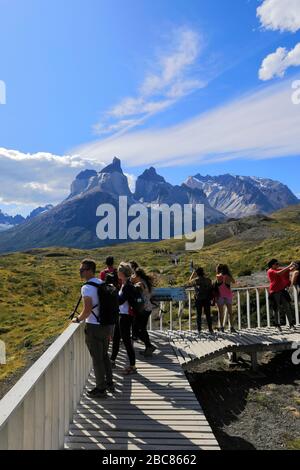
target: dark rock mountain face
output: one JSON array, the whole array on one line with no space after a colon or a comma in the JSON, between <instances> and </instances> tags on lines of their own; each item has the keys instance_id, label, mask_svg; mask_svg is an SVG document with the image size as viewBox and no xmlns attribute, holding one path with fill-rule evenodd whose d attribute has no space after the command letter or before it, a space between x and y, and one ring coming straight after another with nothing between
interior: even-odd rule
<instances>
[{"instance_id":1,"label":"dark rock mountain face","mask_svg":"<svg viewBox=\"0 0 300 470\"><path fill-rule=\"evenodd\" d=\"M0 252L21 250L40 247L59 246L86 248L92 248L117 243L121 240L99 240L96 234L96 227L100 219L96 214L97 209L100 204L111 204L118 215L119 196L127 196L129 205L138 202L142 202L146 208L151 204L181 204L190 204L194 207L198 204L204 204L206 224L221 223L229 217L237 217L270 212L287 205L299 202L286 186L271 180L226 175L218 177L203 177L199 175L190 178L183 184L174 186L168 182L151 167L138 177L134 194L130 191L127 178L122 170L119 158L114 158L113 162L98 172L94 170L87 170L80 172L72 183L70 194L67 199L55 207L47 206L43 208L37 208L26 220L22 219L18 225L0 234ZM0 211L0 224L3 215Z\"/></svg>"},{"instance_id":2,"label":"dark rock mountain face","mask_svg":"<svg viewBox=\"0 0 300 470\"><path fill-rule=\"evenodd\" d=\"M39 207L35 209L30 213L26 219L27 220L33 219L33 218L38 216L39 215L49 211L49 210L53 209L54 206L50 204L47 205L43 207Z\"/></svg>"},{"instance_id":3,"label":"dark rock mountain face","mask_svg":"<svg viewBox=\"0 0 300 470\"><path fill-rule=\"evenodd\" d=\"M260 178L228 175L216 176L203 176L199 174L186 180L185 184L192 188L197 188L203 190L211 206L220 211L229 217L240 217L258 214L267 214L288 206L299 203L297 197L290 191L288 187L279 182L268 179Z\"/></svg>"},{"instance_id":4,"label":"dark rock mountain face","mask_svg":"<svg viewBox=\"0 0 300 470\"><path fill-rule=\"evenodd\" d=\"M158 175L155 169L152 167L137 178L136 189L134 194L134 198L142 203L163 204L173 205L174 204L179 204L183 206L185 204L192 204L194 208L198 204L204 204L205 208L205 217L206 223L216 223L225 219L224 215L217 210L211 207L204 192L200 189L196 188L191 188L184 184L180 186L174 186L167 182L165 180L162 176Z\"/></svg>"},{"instance_id":5,"label":"dark rock mountain face","mask_svg":"<svg viewBox=\"0 0 300 470\"><path fill-rule=\"evenodd\" d=\"M122 171L120 159L114 158L113 162L98 173L93 170L87 170L80 173L72 184L70 196L60 204L48 211L41 214L37 217L27 220L19 226L0 235L0 251L17 251L35 247L58 246L93 248L118 242L118 240L99 240L96 235L96 226L100 219L95 213L100 204L111 204L117 211L119 206L119 196L127 196L128 205L137 202L143 202L146 206L150 203L181 204L205 204L205 217L207 223L222 221L226 217L215 209L211 208L203 191L196 189L192 189L185 185L179 186L173 186L165 181L163 177L159 176L153 167L145 171L138 180L136 191L133 195L128 187L128 180Z\"/></svg>"}]
</instances>

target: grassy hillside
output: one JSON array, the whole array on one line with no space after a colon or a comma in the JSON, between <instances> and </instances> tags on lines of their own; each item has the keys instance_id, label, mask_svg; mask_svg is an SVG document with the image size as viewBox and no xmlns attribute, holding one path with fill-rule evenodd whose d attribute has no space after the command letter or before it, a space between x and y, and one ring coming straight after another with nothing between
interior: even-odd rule
<instances>
[{"instance_id":1,"label":"grassy hillside","mask_svg":"<svg viewBox=\"0 0 300 470\"><path fill-rule=\"evenodd\" d=\"M197 265L203 265L209 274L213 276L216 264L222 262L230 265L235 276L240 276L249 271L258 271L265 269L267 260L276 255L282 262L288 262L293 259L300 259L300 206L294 206L278 212L269 217L249 217L238 221L233 220L221 225L207 227L205 239L206 245L200 252L185 252L183 240L172 240L155 243L134 243L87 251L74 249L51 248L34 250L24 253L16 253L0 256L0 338L6 342L8 364L0 367L0 383L18 371L22 371L29 363L39 355L68 324L67 317L76 302L81 284L78 271L80 260L87 256L95 258L100 269L106 256L112 253L117 261L134 259L141 265L156 275L158 286L181 285L186 282L190 274L189 268L191 259ZM155 253L156 249L178 254L180 261L179 266L174 266L171 261L171 255L166 253Z\"/></svg>"}]
</instances>

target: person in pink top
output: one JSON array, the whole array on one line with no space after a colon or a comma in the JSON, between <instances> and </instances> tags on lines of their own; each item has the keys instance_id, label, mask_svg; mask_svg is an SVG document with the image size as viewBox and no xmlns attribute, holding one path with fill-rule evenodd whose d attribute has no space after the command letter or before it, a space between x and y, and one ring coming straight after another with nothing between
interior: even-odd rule
<instances>
[{"instance_id":1,"label":"person in pink top","mask_svg":"<svg viewBox=\"0 0 300 470\"><path fill-rule=\"evenodd\" d=\"M227 265L223 264L219 264L216 269L216 278L217 296L217 300L216 298L219 313L220 331L224 332L224 307L226 306L228 313L230 321L230 332L235 333L236 331L233 325L234 324L232 307L233 299L233 293L231 289L231 284L236 283Z\"/></svg>"}]
</instances>

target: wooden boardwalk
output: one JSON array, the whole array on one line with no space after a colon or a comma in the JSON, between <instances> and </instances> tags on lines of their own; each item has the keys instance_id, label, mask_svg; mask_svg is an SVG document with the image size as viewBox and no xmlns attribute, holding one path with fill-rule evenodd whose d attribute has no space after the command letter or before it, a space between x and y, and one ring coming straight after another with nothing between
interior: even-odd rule
<instances>
[{"instance_id":1,"label":"wooden boardwalk","mask_svg":"<svg viewBox=\"0 0 300 470\"><path fill-rule=\"evenodd\" d=\"M158 347L153 358L146 360L138 353L144 348L137 346L137 360L138 374L124 377L121 372L127 362L125 351L121 349L114 375L117 393L104 400L91 399L87 395L85 390L73 418L68 434L65 438L65 449L141 450L218 450L219 446L200 406L189 384L171 345L168 333L154 331L151 335L153 343ZM96 384L92 373L85 388L91 388Z\"/></svg>"},{"instance_id":2,"label":"wooden boardwalk","mask_svg":"<svg viewBox=\"0 0 300 470\"><path fill-rule=\"evenodd\" d=\"M283 327L282 332L280 332L275 328L268 327L242 330L237 333L233 334L227 332L223 333L218 333L212 336L207 333L199 334L195 332L175 331L169 332L170 340L179 361L183 368L192 363L201 363L206 362L218 356L228 353L249 353L254 359L254 366L256 361L256 353L263 351L275 351L292 350L295 343L300 343L300 327L298 326L295 331L291 330L287 327Z\"/></svg>"}]
</instances>

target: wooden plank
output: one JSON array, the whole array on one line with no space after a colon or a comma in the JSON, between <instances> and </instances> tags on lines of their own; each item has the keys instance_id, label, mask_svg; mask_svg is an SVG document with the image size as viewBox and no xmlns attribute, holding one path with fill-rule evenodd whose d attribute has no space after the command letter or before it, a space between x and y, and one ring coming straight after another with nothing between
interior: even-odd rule
<instances>
[{"instance_id":1,"label":"wooden plank","mask_svg":"<svg viewBox=\"0 0 300 470\"><path fill-rule=\"evenodd\" d=\"M192 356L189 343L185 339L183 352L177 351L173 344L169 344L169 333L162 332L151 336L151 341L154 336L159 350L159 355L147 361L137 361L138 374L129 377L123 376L121 369L114 369L114 377L117 393L104 400L92 399L84 393L81 398L79 406L73 416L73 420L65 444L65 448L132 449L164 449L168 450L189 449L194 446L200 450L205 444L207 448L219 448L216 439L175 355L175 350L178 355L179 360L184 361L183 354L189 362ZM123 354L118 363L122 368L127 362L127 356ZM91 373L87 383L88 387L95 384L94 377ZM190 437L183 435L190 433Z\"/></svg>"},{"instance_id":2,"label":"wooden plank","mask_svg":"<svg viewBox=\"0 0 300 470\"><path fill-rule=\"evenodd\" d=\"M80 450L80 449L93 450L99 450L97 449L106 450L124 450L124 445L122 444L96 444L70 443L65 443L65 449ZM219 447L215 445L215 446L204 445L199 447L198 445L190 445L185 446L179 445L165 445L161 443L159 450L164 450L168 451L175 450L184 450L187 452L191 450L219 450ZM152 450L157 450L157 447L151 445L147 445L139 444L141 445L132 444L128 444L125 448L127 450L143 450L147 451Z\"/></svg>"},{"instance_id":3,"label":"wooden plank","mask_svg":"<svg viewBox=\"0 0 300 470\"><path fill-rule=\"evenodd\" d=\"M182 432L178 435L171 431L161 431L154 437L152 431L140 431L137 433L133 431L114 431L110 433L100 430L88 430L79 429L76 427L71 429L70 430L70 437L76 436L81 437L81 436L101 438L104 437L104 438L111 437L112 439L121 438L137 438L153 439L157 438L159 441L163 438L170 439L182 439L180 438L194 439L211 440L211 432L194 432L190 431Z\"/></svg>"},{"instance_id":4,"label":"wooden plank","mask_svg":"<svg viewBox=\"0 0 300 470\"><path fill-rule=\"evenodd\" d=\"M146 437L142 438L139 435L134 437L128 438L109 437L89 436L71 436L66 438L66 443L80 443L84 444L95 443L104 445L108 443L113 444L120 444L124 446L128 444L145 445L154 445L158 448L160 448L161 441L161 437L155 438ZM211 445L215 447L216 443L215 439L207 439L200 437L185 438L183 435L182 437L170 438L165 437L163 443L164 445L183 446L188 446L193 445L200 446L204 444L208 446Z\"/></svg>"}]
</instances>

